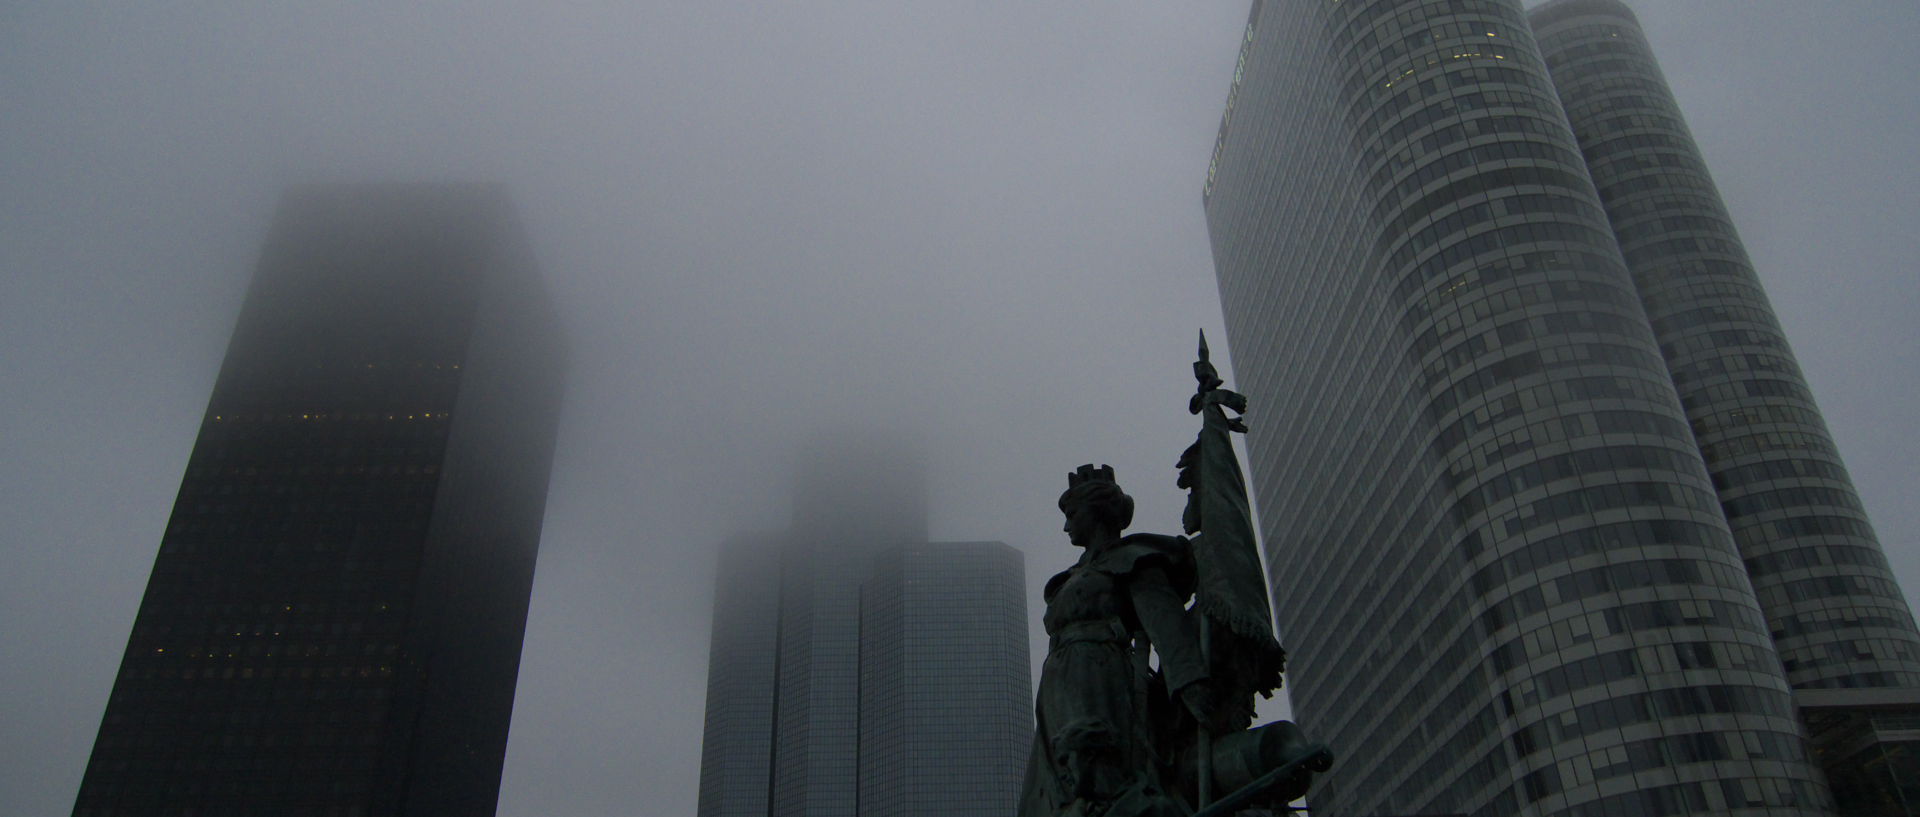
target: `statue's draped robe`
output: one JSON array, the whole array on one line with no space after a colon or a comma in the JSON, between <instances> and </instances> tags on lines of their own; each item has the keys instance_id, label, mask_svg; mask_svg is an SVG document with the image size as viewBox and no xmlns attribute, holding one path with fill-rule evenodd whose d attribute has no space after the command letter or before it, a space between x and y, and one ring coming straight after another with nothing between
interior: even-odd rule
<instances>
[{"instance_id":1,"label":"statue's draped robe","mask_svg":"<svg viewBox=\"0 0 1920 817\"><path fill-rule=\"evenodd\" d=\"M1171 751L1156 731L1152 712L1172 713L1171 700L1186 686L1207 677L1198 646L1196 622L1184 608L1194 589L1195 575L1188 541L1180 537L1135 533L1097 553L1085 553L1078 564L1047 582L1045 625L1051 640L1036 699L1037 728L1019 813L1020 817L1076 817L1087 813L1088 800L1110 800L1107 817L1171 817L1188 813L1169 781L1162 780L1164 758L1158 752ZM1134 633L1144 633L1159 657L1159 678L1151 678L1133 650Z\"/></svg>"}]
</instances>

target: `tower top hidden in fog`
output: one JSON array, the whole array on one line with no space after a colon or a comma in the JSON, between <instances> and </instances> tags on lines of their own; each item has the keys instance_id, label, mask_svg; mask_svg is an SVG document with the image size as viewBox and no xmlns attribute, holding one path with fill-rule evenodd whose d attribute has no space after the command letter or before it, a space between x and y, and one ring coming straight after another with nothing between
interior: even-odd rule
<instances>
[{"instance_id":1,"label":"tower top hidden in fog","mask_svg":"<svg viewBox=\"0 0 1920 817\"><path fill-rule=\"evenodd\" d=\"M560 345L548 302L506 195L497 185L312 185L287 192L277 212L191 453L76 802L76 817L166 814L392 815L491 816L495 807L546 495L561 389Z\"/></svg>"},{"instance_id":2,"label":"tower top hidden in fog","mask_svg":"<svg viewBox=\"0 0 1920 817\"><path fill-rule=\"evenodd\" d=\"M788 530L737 535L719 553L698 813L703 817L919 817L1011 814L1015 806L1032 728L1023 556L1001 542L927 542L925 461L912 446L876 434L816 437L796 467L793 525Z\"/></svg>"},{"instance_id":3,"label":"tower top hidden in fog","mask_svg":"<svg viewBox=\"0 0 1920 817\"><path fill-rule=\"evenodd\" d=\"M889 433L845 430L815 435L804 446L793 472L793 527L796 531L830 533L849 544L924 542L928 537L927 465L923 452L905 440Z\"/></svg>"}]
</instances>

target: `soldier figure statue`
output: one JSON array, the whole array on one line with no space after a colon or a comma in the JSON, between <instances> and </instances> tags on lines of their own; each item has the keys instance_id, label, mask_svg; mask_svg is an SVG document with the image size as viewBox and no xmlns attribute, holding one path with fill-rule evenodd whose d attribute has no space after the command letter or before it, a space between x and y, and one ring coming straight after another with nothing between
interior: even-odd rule
<instances>
[{"instance_id":1,"label":"soldier figure statue","mask_svg":"<svg viewBox=\"0 0 1920 817\"><path fill-rule=\"evenodd\" d=\"M1245 397L1222 389L1202 338L1195 374L1200 386L1188 408L1204 418L1200 439L1180 457L1178 486L1190 490L1183 528L1194 538L1141 533L1122 535L1133 518L1133 500L1120 489L1109 466L1081 465L1059 500L1069 540L1083 551L1075 564L1046 583L1044 624L1050 639L1036 701L1037 729L1018 817L1215 817L1247 807L1281 805L1303 794L1311 772L1326 769L1331 757L1285 721L1251 729L1254 692L1269 696L1279 685L1285 655L1272 635L1265 584L1254 547L1244 485L1228 434L1246 429L1222 409L1245 410Z\"/></svg>"}]
</instances>

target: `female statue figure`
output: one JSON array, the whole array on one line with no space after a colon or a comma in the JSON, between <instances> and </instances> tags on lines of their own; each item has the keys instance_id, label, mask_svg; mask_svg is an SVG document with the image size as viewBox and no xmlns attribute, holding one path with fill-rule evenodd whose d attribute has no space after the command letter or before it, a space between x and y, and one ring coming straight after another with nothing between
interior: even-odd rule
<instances>
[{"instance_id":1,"label":"female statue figure","mask_svg":"<svg viewBox=\"0 0 1920 817\"><path fill-rule=\"evenodd\" d=\"M1036 699L1037 728L1018 817L1190 817L1218 817L1257 803L1278 809L1304 794L1314 772L1327 770L1332 756L1284 720L1252 728L1255 693L1268 696L1280 686L1285 656L1272 631L1267 586L1257 551L1245 485L1230 438L1248 429L1235 414L1246 411L1246 398L1223 387L1202 335L1194 373L1198 386L1188 410L1202 417L1202 432L1179 460L1177 486L1189 492L1182 528L1192 537L1121 533L1132 521L1133 500L1116 485L1111 467L1080 466L1058 502L1071 543L1084 550L1076 564L1046 583L1044 624L1050 640Z\"/></svg>"},{"instance_id":2,"label":"female statue figure","mask_svg":"<svg viewBox=\"0 0 1920 817\"><path fill-rule=\"evenodd\" d=\"M1046 583L1044 624L1051 640L1038 691L1036 741L1021 802L1020 817L1182 817L1193 812L1180 793L1174 766L1178 749L1191 742L1196 717L1209 711L1207 670L1199 651L1196 622L1186 607L1194 591L1195 575L1188 539L1154 534L1120 535L1133 518L1133 500L1116 485L1111 467L1085 465L1069 478L1069 489L1058 499L1070 541L1084 550L1076 564ZM1158 655L1158 672L1149 668L1148 649Z\"/></svg>"}]
</instances>

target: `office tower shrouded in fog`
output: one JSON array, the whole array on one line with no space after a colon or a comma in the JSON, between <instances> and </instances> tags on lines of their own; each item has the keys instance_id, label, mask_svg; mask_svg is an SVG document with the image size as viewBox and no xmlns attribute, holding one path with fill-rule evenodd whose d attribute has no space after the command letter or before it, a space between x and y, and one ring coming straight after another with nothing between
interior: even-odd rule
<instances>
[{"instance_id":1,"label":"office tower shrouded in fog","mask_svg":"<svg viewBox=\"0 0 1920 817\"><path fill-rule=\"evenodd\" d=\"M560 349L549 305L503 190L481 185L343 185L299 188L282 201L201 425L77 799L75 815L490 815L494 813L544 507L561 390Z\"/></svg>"},{"instance_id":2,"label":"office tower shrouded in fog","mask_svg":"<svg viewBox=\"0 0 1920 817\"><path fill-rule=\"evenodd\" d=\"M1769 623L1789 680L1795 688L1920 686L1920 635L1756 275L1633 14L1617 0L1564 0L1536 9L1530 18L1649 318Z\"/></svg>"},{"instance_id":3,"label":"office tower shrouded in fog","mask_svg":"<svg viewBox=\"0 0 1920 817\"><path fill-rule=\"evenodd\" d=\"M1250 460L1297 719L1341 758L1312 795L1315 814L1443 813L1516 814L1830 813L1831 797L1809 754L1788 682L1815 685L1910 684L1914 628L1704 170L1629 14L1616 3L1564 0L1535 12L1540 42L1518 0L1255 0L1203 195L1237 375L1264 419L1249 436Z\"/></svg>"},{"instance_id":4,"label":"office tower shrouded in fog","mask_svg":"<svg viewBox=\"0 0 1920 817\"><path fill-rule=\"evenodd\" d=\"M989 817L1013 813L1033 731L1023 558L1001 542L925 542L924 489L920 472L889 451L822 451L809 458L796 493L795 525L787 531L735 537L721 552L716 593L698 814L702 817Z\"/></svg>"}]
</instances>

